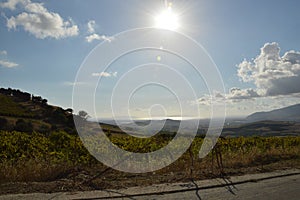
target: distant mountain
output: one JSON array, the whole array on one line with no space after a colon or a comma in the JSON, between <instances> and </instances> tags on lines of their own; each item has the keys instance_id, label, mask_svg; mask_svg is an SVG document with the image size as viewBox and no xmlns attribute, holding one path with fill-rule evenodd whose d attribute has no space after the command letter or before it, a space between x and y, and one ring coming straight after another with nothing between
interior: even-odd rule
<instances>
[{"instance_id":1,"label":"distant mountain","mask_svg":"<svg viewBox=\"0 0 300 200\"><path fill-rule=\"evenodd\" d=\"M246 121L249 122L253 122L269 120L274 121L291 121L300 122L300 104L295 104L297 105L294 105L286 107L279 109L274 110L267 112L257 112L250 115L246 118Z\"/></svg>"},{"instance_id":2,"label":"distant mountain","mask_svg":"<svg viewBox=\"0 0 300 200\"><path fill-rule=\"evenodd\" d=\"M151 133L160 131L169 132L176 132L178 129L181 123L181 121L169 119L165 119L161 120L136 120L132 122L128 123L121 124L123 130L131 131L133 132L146 134L146 135Z\"/></svg>"},{"instance_id":3,"label":"distant mountain","mask_svg":"<svg viewBox=\"0 0 300 200\"><path fill-rule=\"evenodd\" d=\"M178 131L179 127L181 128L181 131L190 132L193 130L197 130L199 126L197 124L198 120L185 120L179 121L181 120L166 119L162 119L160 120L138 120L130 121L126 120L122 121L123 120L119 121L119 124L121 129L129 132L135 134L152 135L153 133L157 133L159 132L167 134L173 134L173 133ZM103 120L99 122L102 127L103 125L105 130L109 126L115 130L115 132L120 132L114 127L118 126L115 121L111 120L107 120L105 121Z\"/></svg>"},{"instance_id":4,"label":"distant mountain","mask_svg":"<svg viewBox=\"0 0 300 200\"><path fill-rule=\"evenodd\" d=\"M223 129L222 136L227 137L237 137L244 136L242 137L257 136L299 136L300 134L300 123L298 122L282 121L261 121L257 122L247 123L241 125L226 127Z\"/></svg>"}]
</instances>

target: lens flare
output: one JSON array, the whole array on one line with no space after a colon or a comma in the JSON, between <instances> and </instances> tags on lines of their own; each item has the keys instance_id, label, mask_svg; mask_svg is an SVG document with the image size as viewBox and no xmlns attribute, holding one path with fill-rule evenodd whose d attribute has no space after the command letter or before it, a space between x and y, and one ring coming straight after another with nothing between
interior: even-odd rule
<instances>
[{"instance_id":1,"label":"lens flare","mask_svg":"<svg viewBox=\"0 0 300 200\"><path fill-rule=\"evenodd\" d=\"M178 15L173 12L170 4L168 7L168 8L161 13L155 17L155 27L161 29L165 29L174 31L178 29L179 27Z\"/></svg>"}]
</instances>

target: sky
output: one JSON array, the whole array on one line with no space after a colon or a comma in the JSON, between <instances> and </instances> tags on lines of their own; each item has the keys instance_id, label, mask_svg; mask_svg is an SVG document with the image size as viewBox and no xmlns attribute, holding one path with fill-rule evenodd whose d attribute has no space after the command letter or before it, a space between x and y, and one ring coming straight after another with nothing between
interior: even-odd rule
<instances>
[{"instance_id":1,"label":"sky","mask_svg":"<svg viewBox=\"0 0 300 200\"><path fill-rule=\"evenodd\" d=\"M47 98L50 104L58 105L65 108L74 107L75 111L86 110L92 117L103 118L110 118L113 109L116 117L131 116L136 118L161 117L198 117L205 118L211 115L212 98L216 104L226 103L226 116L246 116L257 111L266 111L299 103L300 93L300 14L299 10L300 2L292 1L266 0L262 1L254 0L250 1L230 0L225 1L209 0L194 1L190 0L172 1L140 0L111 0L107 1L89 0L39 1L32 0L0 0L0 87L16 88ZM119 58L106 72L102 66L95 65L85 78L96 81L101 78L101 84L92 88L87 82L77 79L81 68L89 58L93 49L108 47L107 50L122 39L119 35L125 31L150 27L158 28L157 23L163 24L159 14L169 9L175 14L179 24L175 31L190 37L203 47L215 64L221 75L225 91L215 91L210 95L205 78L196 76L191 65L175 55L157 46L157 49L143 49ZM80 104L72 104L73 86L79 87L82 92L94 91L96 100L89 102L83 94L79 99ZM151 79L156 80L168 80L166 87L152 84L138 88L134 87L139 81ZM143 70L131 73L127 73L138 65L149 64L148 68L144 66ZM177 46L184 46L183 41L177 41L170 32L168 36ZM101 62L106 50L95 62ZM178 100L179 95L185 96L179 100L185 102L179 105ZM192 85L193 91L187 89L187 82ZM118 90L114 89L119 80L121 84ZM111 101L113 91L115 94L116 101ZM122 45L134 45L129 40ZM153 37L157 41L162 37L158 35ZM198 56L194 51L191 60ZM167 21L163 26L172 24ZM197 98L185 98L195 95ZM193 113L196 108L199 112ZM172 68L178 71L180 76ZM199 51L199 55L204 53Z\"/></svg>"}]
</instances>

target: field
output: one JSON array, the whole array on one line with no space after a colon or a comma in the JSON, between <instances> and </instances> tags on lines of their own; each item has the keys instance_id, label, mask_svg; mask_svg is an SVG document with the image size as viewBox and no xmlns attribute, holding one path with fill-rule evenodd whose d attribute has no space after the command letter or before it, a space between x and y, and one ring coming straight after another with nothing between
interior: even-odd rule
<instances>
[{"instance_id":1,"label":"field","mask_svg":"<svg viewBox=\"0 0 300 200\"><path fill-rule=\"evenodd\" d=\"M46 192L103 189L108 188L121 188L123 187L180 181L189 181L192 179L202 179L227 176L248 173L268 171L279 169L294 168L300 168L300 137L245 137L219 139L217 144L211 153L203 159L198 159L198 152L204 138L196 137L188 151L175 162L168 166L160 170L154 172L141 174L132 174L117 171L103 165L91 156L82 144L81 140L75 135L71 135L63 131L53 132L48 135L37 133L26 133L11 131L0 131L0 194L19 192ZM110 140L119 147L132 152L148 152L156 150L166 145L173 138L169 135L160 135L149 138L136 138L120 134L114 134L108 133Z\"/></svg>"}]
</instances>

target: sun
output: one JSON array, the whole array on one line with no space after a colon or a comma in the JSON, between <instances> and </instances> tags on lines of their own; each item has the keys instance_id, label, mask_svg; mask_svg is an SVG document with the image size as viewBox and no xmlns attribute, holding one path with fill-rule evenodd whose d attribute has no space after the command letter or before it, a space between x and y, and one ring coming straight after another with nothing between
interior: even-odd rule
<instances>
[{"instance_id":1,"label":"sun","mask_svg":"<svg viewBox=\"0 0 300 200\"><path fill-rule=\"evenodd\" d=\"M180 25L179 26L178 16L172 10L171 6L169 5L166 10L162 11L160 14L155 17L155 28L171 30L174 31L178 29Z\"/></svg>"}]
</instances>

